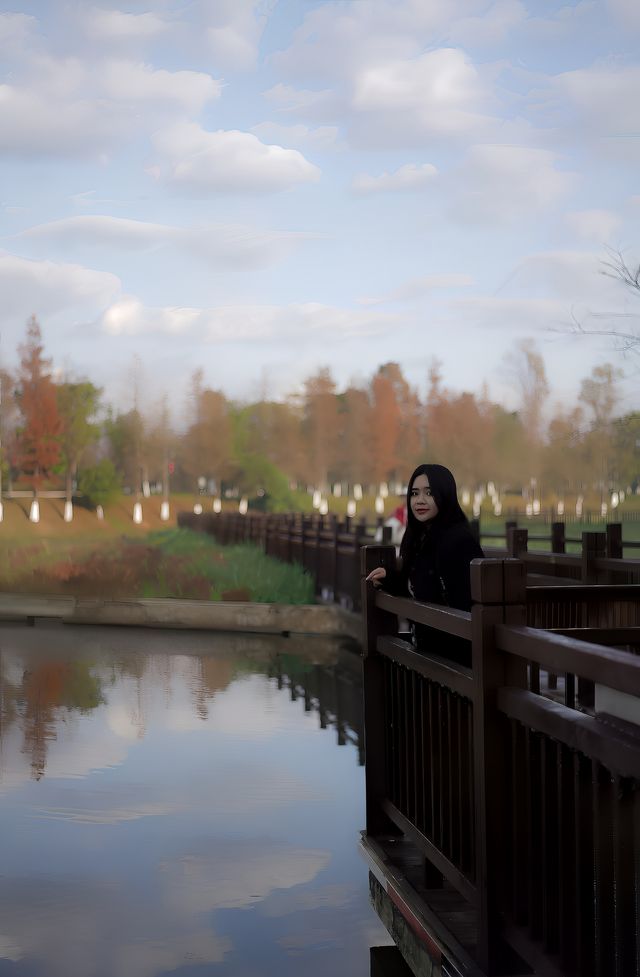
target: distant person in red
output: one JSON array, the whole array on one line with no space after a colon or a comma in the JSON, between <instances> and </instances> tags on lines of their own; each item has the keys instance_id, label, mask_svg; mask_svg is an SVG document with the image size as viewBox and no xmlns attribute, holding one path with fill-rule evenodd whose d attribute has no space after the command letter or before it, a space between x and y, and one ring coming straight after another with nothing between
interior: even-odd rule
<instances>
[{"instance_id":1,"label":"distant person in red","mask_svg":"<svg viewBox=\"0 0 640 977\"><path fill-rule=\"evenodd\" d=\"M393 512L384 522L384 527L389 527L391 530L391 541L394 545L399 546L406 527L406 510L404 505L399 505ZM382 541L383 536L381 527L376 531L375 540L379 542Z\"/></svg>"},{"instance_id":2,"label":"distant person in red","mask_svg":"<svg viewBox=\"0 0 640 977\"><path fill-rule=\"evenodd\" d=\"M420 601L444 605L467 611L471 608L470 561L484 556L482 549L470 530L468 519L459 505L455 480L451 472L442 465L422 464L414 471L408 484L407 497L407 525L401 542L397 571L389 572L383 567L377 567L368 575L367 580L393 594L410 596ZM414 641L420 645L435 638L435 631L418 625L414 630ZM451 644L451 649L440 652L458 660L468 657L468 651L452 653L455 643L439 639L439 645Z\"/></svg>"}]
</instances>

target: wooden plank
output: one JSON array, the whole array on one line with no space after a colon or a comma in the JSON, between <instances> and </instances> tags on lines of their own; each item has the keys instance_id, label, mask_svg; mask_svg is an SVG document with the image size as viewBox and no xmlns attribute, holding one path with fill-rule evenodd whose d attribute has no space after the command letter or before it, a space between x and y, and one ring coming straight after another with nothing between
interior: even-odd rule
<instances>
[{"instance_id":1,"label":"wooden plank","mask_svg":"<svg viewBox=\"0 0 640 977\"><path fill-rule=\"evenodd\" d=\"M473 695L473 683L471 669L451 662L446 659L417 650L408 642L398 637L383 636L378 638L377 650L382 655L434 682L444 686L455 692L463 697L471 699Z\"/></svg>"},{"instance_id":2,"label":"wooden plank","mask_svg":"<svg viewBox=\"0 0 640 977\"><path fill-rule=\"evenodd\" d=\"M471 616L469 612L413 600L409 598L393 596L382 591L377 591L375 599L377 607L393 613L402 618L436 628L447 633L471 640Z\"/></svg>"},{"instance_id":3,"label":"wooden plank","mask_svg":"<svg viewBox=\"0 0 640 977\"><path fill-rule=\"evenodd\" d=\"M401 830L412 843L424 853L438 870L465 899L476 908L478 903L478 894L477 889L469 879L413 824L405 816L396 806L389 801L385 801L382 806L385 813Z\"/></svg>"},{"instance_id":4,"label":"wooden plank","mask_svg":"<svg viewBox=\"0 0 640 977\"><path fill-rule=\"evenodd\" d=\"M640 778L640 739L619 731L597 719L525 690L514 688L501 688L498 693L498 707L505 715L522 723L525 727L542 733L599 762L614 774L623 777Z\"/></svg>"},{"instance_id":5,"label":"wooden plank","mask_svg":"<svg viewBox=\"0 0 640 977\"><path fill-rule=\"evenodd\" d=\"M521 626L509 626L496 624L496 639L500 649L525 659L537 662L556 674L567 672L632 695L640 696L640 658L625 652L586 642L582 642L556 634L548 634L533 628Z\"/></svg>"}]
</instances>

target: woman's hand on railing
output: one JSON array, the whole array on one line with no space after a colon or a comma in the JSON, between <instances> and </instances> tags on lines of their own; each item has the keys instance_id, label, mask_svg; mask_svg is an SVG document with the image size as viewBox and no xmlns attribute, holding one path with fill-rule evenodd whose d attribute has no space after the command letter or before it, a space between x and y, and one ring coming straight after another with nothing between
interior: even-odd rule
<instances>
[{"instance_id":1,"label":"woman's hand on railing","mask_svg":"<svg viewBox=\"0 0 640 977\"><path fill-rule=\"evenodd\" d=\"M372 583L374 587L379 588L387 573L386 569L383 567L377 567L370 572L366 578L366 581Z\"/></svg>"}]
</instances>

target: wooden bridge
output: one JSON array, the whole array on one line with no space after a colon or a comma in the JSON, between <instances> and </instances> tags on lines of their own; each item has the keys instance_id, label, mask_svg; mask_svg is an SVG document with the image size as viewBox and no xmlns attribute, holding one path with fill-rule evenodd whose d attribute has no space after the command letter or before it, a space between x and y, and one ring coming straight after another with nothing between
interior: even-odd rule
<instances>
[{"instance_id":1,"label":"wooden bridge","mask_svg":"<svg viewBox=\"0 0 640 977\"><path fill-rule=\"evenodd\" d=\"M395 547L372 545L373 527L325 517L220 515L193 517L187 513L179 523L206 530L222 543L252 542L280 560L300 563L312 576L318 597L362 613L367 797L366 828L361 845L369 862L371 899L415 977L484 977L538 974L547 977L640 977L640 559L625 558L620 523L569 540L562 524L552 525L546 553L528 548L542 539L511 523L500 537L481 537L488 558L472 564L472 613L391 597L362 582L371 568L395 562ZM417 651L398 629L410 620L432 628L430 647ZM471 668L453 664L444 654L451 636L471 647Z\"/></svg>"},{"instance_id":2,"label":"wooden bridge","mask_svg":"<svg viewBox=\"0 0 640 977\"><path fill-rule=\"evenodd\" d=\"M480 560L472 563L473 610L469 613L390 596L363 583L367 822L362 845L369 861L371 898L414 974L515 975L532 973L557 977L640 977L640 656L640 586L625 584L582 585L568 578L528 587L526 561L508 558ZM432 628L430 647L417 651L398 631L398 621L414 621ZM472 667L460 666L440 655L443 634L470 644ZM361 575L396 558L394 547L366 547L362 552ZM613 573L614 567L599 566L598 573Z\"/></svg>"}]
</instances>

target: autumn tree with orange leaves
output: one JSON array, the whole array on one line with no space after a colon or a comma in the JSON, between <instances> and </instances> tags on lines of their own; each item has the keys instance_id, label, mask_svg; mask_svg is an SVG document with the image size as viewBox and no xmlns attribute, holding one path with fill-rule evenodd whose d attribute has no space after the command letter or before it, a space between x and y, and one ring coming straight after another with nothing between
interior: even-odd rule
<instances>
[{"instance_id":1,"label":"autumn tree with orange leaves","mask_svg":"<svg viewBox=\"0 0 640 977\"><path fill-rule=\"evenodd\" d=\"M14 465L30 480L36 498L43 481L49 476L60 458L61 448L60 439L62 424L58 413L56 388L50 373L51 362L44 358L41 331L36 317L32 316L28 322L26 342L18 348L21 359L18 380L17 400L23 423L17 428L13 456Z\"/></svg>"}]
</instances>

